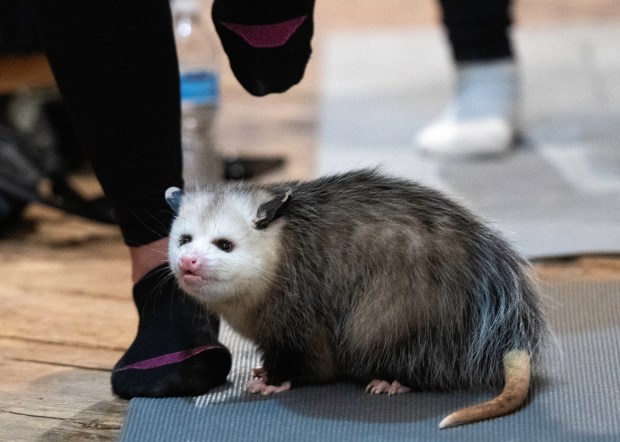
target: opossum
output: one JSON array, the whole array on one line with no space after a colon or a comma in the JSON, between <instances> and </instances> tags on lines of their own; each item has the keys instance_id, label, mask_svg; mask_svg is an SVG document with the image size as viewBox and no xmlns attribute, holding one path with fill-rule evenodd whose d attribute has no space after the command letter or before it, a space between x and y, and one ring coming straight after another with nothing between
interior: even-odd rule
<instances>
[{"instance_id":1,"label":"opossum","mask_svg":"<svg viewBox=\"0 0 620 442\"><path fill-rule=\"evenodd\" d=\"M262 185L245 183L220 186L183 194L178 188L167 189L166 198L177 214L170 231L169 265L183 290L203 302L207 309L222 316L237 332L255 342L263 361L248 387L251 392L269 394L297 386L322 383L344 378L367 384L367 392L393 394L413 390L459 390L504 385L502 393L490 401L454 412L441 421L440 428L464 424L507 414L523 406L547 331L541 303L528 263L492 228L466 208L437 191L413 182L386 176L373 169L355 171L308 181Z\"/></svg>"}]
</instances>

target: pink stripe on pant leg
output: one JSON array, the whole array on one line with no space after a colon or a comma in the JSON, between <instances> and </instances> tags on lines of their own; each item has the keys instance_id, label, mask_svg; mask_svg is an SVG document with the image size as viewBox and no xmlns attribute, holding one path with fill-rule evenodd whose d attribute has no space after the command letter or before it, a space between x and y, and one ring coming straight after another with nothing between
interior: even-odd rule
<instances>
[{"instance_id":1,"label":"pink stripe on pant leg","mask_svg":"<svg viewBox=\"0 0 620 442\"><path fill-rule=\"evenodd\" d=\"M199 354L205 351L217 348L222 348L221 346L211 345L207 345L168 354L129 364L114 370L115 371L122 371L130 369L145 370L181 362Z\"/></svg>"}]
</instances>

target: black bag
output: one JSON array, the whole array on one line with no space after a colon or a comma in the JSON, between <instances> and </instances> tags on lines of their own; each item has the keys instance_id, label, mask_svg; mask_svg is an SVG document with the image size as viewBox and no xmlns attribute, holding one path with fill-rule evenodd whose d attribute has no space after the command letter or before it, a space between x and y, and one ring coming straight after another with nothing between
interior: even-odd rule
<instances>
[{"instance_id":1,"label":"black bag","mask_svg":"<svg viewBox=\"0 0 620 442\"><path fill-rule=\"evenodd\" d=\"M33 21L28 1L20 0L0 0L0 55L20 54L21 55L37 52L41 52L41 46L36 34L36 30Z\"/></svg>"},{"instance_id":2,"label":"black bag","mask_svg":"<svg viewBox=\"0 0 620 442\"><path fill-rule=\"evenodd\" d=\"M5 98L4 109L0 114L11 115L10 108L13 101L21 101L19 114L24 118L18 124L8 116L4 120L4 124L0 123L0 234L4 233L19 220L24 208L30 203L39 202L88 219L105 223L115 223L114 213L107 200L103 197L88 200L81 196L68 182L67 172L85 166L85 155L80 152L67 116L64 113L59 98L49 94L29 94ZM43 194L39 189L44 178L50 182L50 192Z\"/></svg>"},{"instance_id":3,"label":"black bag","mask_svg":"<svg viewBox=\"0 0 620 442\"><path fill-rule=\"evenodd\" d=\"M41 177L37 168L22 155L18 137L6 127L0 125L0 234L17 221L24 207L29 203L37 199L37 191Z\"/></svg>"}]
</instances>

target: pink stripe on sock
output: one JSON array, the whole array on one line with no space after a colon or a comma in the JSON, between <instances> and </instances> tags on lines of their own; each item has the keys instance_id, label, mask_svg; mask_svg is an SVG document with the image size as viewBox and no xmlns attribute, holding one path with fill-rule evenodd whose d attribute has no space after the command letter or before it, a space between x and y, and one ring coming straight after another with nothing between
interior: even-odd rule
<instances>
[{"instance_id":1,"label":"pink stripe on sock","mask_svg":"<svg viewBox=\"0 0 620 442\"><path fill-rule=\"evenodd\" d=\"M207 345L168 354L129 364L113 371L121 371L131 369L145 370L181 362L205 351L216 348L221 348L220 346L210 345Z\"/></svg>"},{"instance_id":2,"label":"pink stripe on sock","mask_svg":"<svg viewBox=\"0 0 620 442\"><path fill-rule=\"evenodd\" d=\"M272 48L284 45L305 20L309 16L305 15L279 23L266 25L250 25L220 22L224 26L234 32L241 37L251 46L257 48Z\"/></svg>"}]
</instances>

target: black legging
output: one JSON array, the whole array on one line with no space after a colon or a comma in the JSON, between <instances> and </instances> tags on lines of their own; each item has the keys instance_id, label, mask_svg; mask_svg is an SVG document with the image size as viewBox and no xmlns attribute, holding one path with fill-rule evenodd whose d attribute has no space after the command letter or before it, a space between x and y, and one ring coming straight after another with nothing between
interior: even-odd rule
<instances>
[{"instance_id":1,"label":"black legging","mask_svg":"<svg viewBox=\"0 0 620 442\"><path fill-rule=\"evenodd\" d=\"M93 167L106 195L114 206L126 244L132 246L146 244L167 235L172 216L163 196L169 186L182 187L182 162L180 144L180 115L178 66L168 0L31 0L43 43L60 91L77 129L81 141L89 151Z\"/></svg>"},{"instance_id":2,"label":"black legging","mask_svg":"<svg viewBox=\"0 0 620 442\"><path fill-rule=\"evenodd\" d=\"M440 0L443 11L443 22L448 31L454 59L458 62L463 62L475 60L486 60L512 57L512 50L508 33L511 22L511 0Z\"/></svg>"},{"instance_id":3,"label":"black legging","mask_svg":"<svg viewBox=\"0 0 620 442\"><path fill-rule=\"evenodd\" d=\"M143 245L166 236L173 215L164 201L164 192L170 186L182 186L182 164L180 142L180 113L178 68L168 0L32 0L33 8L47 54L60 91L75 124L81 141L90 152L93 167L106 195L115 207L125 243L130 246ZM445 20L456 61L510 57L511 53L507 32L509 24L509 0L441 0Z\"/></svg>"}]
</instances>

